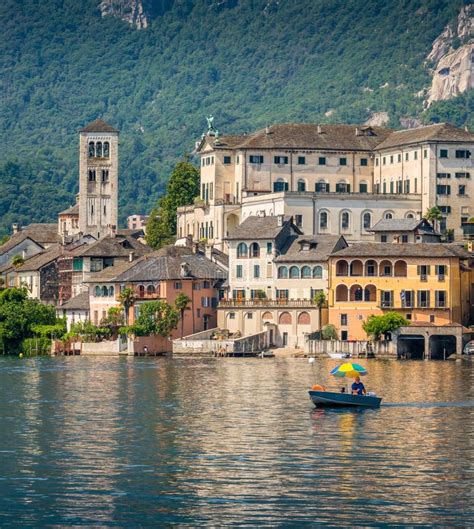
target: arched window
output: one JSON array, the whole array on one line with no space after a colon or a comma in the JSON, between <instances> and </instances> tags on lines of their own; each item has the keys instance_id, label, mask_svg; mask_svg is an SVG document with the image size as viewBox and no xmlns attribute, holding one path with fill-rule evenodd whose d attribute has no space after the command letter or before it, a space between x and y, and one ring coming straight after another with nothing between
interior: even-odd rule
<instances>
[{"instance_id":1,"label":"arched window","mask_svg":"<svg viewBox=\"0 0 474 529\"><path fill-rule=\"evenodd\" d=\"M102 289L102 296L107 297L108 295L108 290L107 286L103 286Z\"/></svg>"},{"instance_id":2,"label":"arched window","mask_svg":"<svg viewBox=\"0 0 474 529\"><path fill-rule=\"evenodd\" d=\"M155 294L156 290L154 285L148 285L147 288L147 294Z\"/></svg>"},{"instance_id":3,"label":"arched window","mask_svg":"<svg viewBox=\"0 0 474 529\"><path fill-rule=\"evenodd\" d=\"M344 302L348 301L348 289L346 285L341 284L336 287L336 302Z\"/></svg>"},{"instance_id":4,"label":"arched window","mask_svg":"<svg viewBox=\"0 0 474 529\"><path fill-rule=\"evenodd\" d=\"M321 230L327 229L328 227L328 214L326 211L322 211L319 215L319 226Z\"/></svg>"},{"instance_id":5,"label":"arched window","mask_svg":"<svg viewBox=\"0 0 474 529\"><path fill-rule=\"evenodd\" d=\"M102 142L97 142L96 145L96 157L102 157Z\"/></svg>"},{"instance_id":6,"label":"arched window","mask_svg":"<svg viewBox=\"0 0 474 529\"><path fill-rule=\"evenodd\" d=\"M309 325L310 323L310 316L308 312L301 312L298 316L297 323L300 325Z\"/></svg>"},{"instance_id":7,"label":"arched window","mask_svg":"<svg viewBox=\"0 0 474 529\"><path fill-rule=\"evenodd\" d=\"M364 230L367 230L371 228L371 213L369 212L365 212L363 215L363 226Z\"/></svg>"},{"instance_id":8,"label":"arched window","mask_svg":"<svg viewBox=\"0 0 474 529\"><path fill-rule=\"evenodd\" d=\"M88 173L88 178L90 182L96 181L96 170L89 170Z\"/></svg>"},{"instance_id":9,"label":"arched window","mask_svg":"<svg viewBox=\"0 0 474 529\"><path fill-rule=\"evenodd\" d=\"M260 247L258 243L257 242L253 242L250 246L250 257L259 257L260 255Z\"/></svg>"},{"instance_id":10,"label":"arched window","mask_svg":"<svg viewBox=\"0 0 474 529\"><path fill-rule=\"evenodd\" d=\"M299 179L297 183L297 191L300 192L305 192L306 190L306 183L304 179Z\"/></svg>"},{"instance_id":11,"label":"arched window","mask_svg":"<svg viewBox=\"0 0 474 529\"><path fill-rule=\"evenodd\" d=\"M96 286L95 289L95 296L97 297L101 297L102 293L102 290L100 286Z\"/></svg>"},{"instance_id":12,"label":"arched window","mask_svg":"<svg viewBox=\"0 0 474 529\"><path fill-rule=\"evenodd\" d=\"M303 266L301 270L301 277L304 278L311 278L311 268L308 266Z\"/></svg>"},{"instance_id":13,"label":"arched window","mask_svg":"<svg viewBox=\"0 0 474 529\"><path fill-rule=\"evenodd\" d=\"M376 301L376 287L373 285L367 285L364 289L364 301L367 302L372 302Z\"/></svg>"},{"instance_id":14,"label":"arched window","mask_svg":"<svg viewBox=\"0 0 474 529\"><path fill-rule=\"evenodd\" d=\"M282 324L291 324L292 322L292 318L291 314L287 312L284 312L280 314L279 319L279 323Z\"/></svg>"},{"instance_id":15,"label":"arched window","mask_svg":"<svg viewBox=\"0 0 474 529\"><path fill-rule=\"evenodd\" d=\"M361 286L359 285L352 285L350 289L350 301L362 301L363 299L363 290Z\"/></svg>"},{"instance_id":16,"label":"arched window","mask_svg":"<svg viewBox=\"0 0 474 529\"><path fill-rule=\"evenodd\" d=\"M341 228L342 230L346 230L349 229L350 223L350 216L349 212L345 211L343 211L341 215Z\"/></svg>"},{"instance_id":17,"label":"arched window","mask_svg":"<svg viewBox=\"0 0 474 529\"><path fill-rule=\"evenodd\" d=\"M384 219L392 219L393 217L393 213L389 211L388 211L384 213Z\"/></svg>"},{"instance_id":18,"label":"arched window","mask_svg":"<svg viewBox=\"0 0 474 529\"><path fill-rule=\"evenodd\" d=\"M90 141L88 147L88 157L91 158L95 157L95 145L93 141Z\"/></svg>"},{"instance_id":19,"label":"arched window","mask_svg":"<svg viewBox=\"0 0 474 529\"><path fill-rule=\"evenodd\" d=\"M103 147L103 155L105 158L109 158L110 156L110 147L109 142L104 142Z\"/></svg>"},{"instance_id":20,"label":"arched window","mask_svg":"<svg viewBox=\"0 0 474 529\"><path fill-rule=\"evenodd\" d=\"M114 296L114 287L112 286L110 286L108 290L109 290L109 296L112 296L110 297Z\"/></svg>"},{"instance_id":21,"label":"arched window","mask_svg":"<svg viewBox=\"0 0 474 529\"><path fill-rule=\"evenodd\" d=\"M336 264L336 275L339 276L348 276L349 274L349 266L347 261L343 260L339 260Z\"/></svg>"},{"instance_id":22,"label":"arched window","mask_svg":"<svg viewBox=\"0 0 474 529\"><path fill-rule=\"evenodd\" d=\"M323 272L323 270L321 266L318 265L313 268L313 278L322 278Z\"/></svg>"},{"instance_id":23,"label":"arched window","mask_svg":"<svg viewBox=\"0 0 474 529\"><path fill-rule=\"evenodd\" d=\"M329 185L324 179L320 179L315 185L315 191L320 193L329 192L330 188L329 189Z\"/></svg>"},{"instance_id":24,"label":"arched window","mask_svg":"<svg viewBox=\"0 0 474 529\"><path fill-rule=\"evenodd\" d=\"M411 212L409 212L406 214L406 218L410 219L414 219L415 217L415 215Z\"/></svg>"},{"instance_id":25,"label":"arched window","mask_svg":"<svg viewBox=\"0 0 474 529\"><path fill-rule=\"evenodd\" d=\"M280 266L278 269L278 278L288 278L288 268L285 266Z\"/></svg>"},{"instance_id":26,"label":"arched window","mask_svg":"<svg viewBox=\"0 0 474 529\"><path fill-rule=\"evenodd\" d=\"M288 184L284 179L280 178L276 180L273 185L273 191L275 192L288 191Z\"/></svg>"},{"instance_id":27,"label":"arched window","mask_svg":"<svg viewBox=\"0 0 474 529\"><path fill-rule=\"evenodd\" d=\"M289 271L290 277L291 279L295 279L300 277L300 275L299 268L296 266L292 266Z\"/></svg>"},{"instance_id":28,"label":"arched window","mask_svg":"<svg viewBox=\"0 0 474 529\"><path fill-rule=\"evenodd\" d=\"M238 244L237 249L237 257L247 257L248 253L248 249L247 244L246 244L242 242Z\"/></svg>"}]
</instances>

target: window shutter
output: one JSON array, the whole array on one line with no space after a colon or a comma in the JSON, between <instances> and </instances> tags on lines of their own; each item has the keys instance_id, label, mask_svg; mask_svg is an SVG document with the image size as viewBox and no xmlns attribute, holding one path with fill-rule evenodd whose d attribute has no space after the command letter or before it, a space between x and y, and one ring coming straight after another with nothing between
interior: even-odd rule
<instances>
[{"instance_id":1,"label":"window shutter","mask_svg":"<svg viewBox=\"0 0 474 529\"><path fill-rule=\"evenodd\" d=\"M426 265L426 275L430 275L430 271L431 267L429 264L427 267Z\"/></svg>"},{"instance_id":2,"label":"window shutter","mask_svg":"<svg viewBox=\"0 0 474 529\"><path fill-rule=\"evenodd\" d=\"M417 265L417 275L421 275L421 266L419 265Z\"/></svg>"}]
</instances>

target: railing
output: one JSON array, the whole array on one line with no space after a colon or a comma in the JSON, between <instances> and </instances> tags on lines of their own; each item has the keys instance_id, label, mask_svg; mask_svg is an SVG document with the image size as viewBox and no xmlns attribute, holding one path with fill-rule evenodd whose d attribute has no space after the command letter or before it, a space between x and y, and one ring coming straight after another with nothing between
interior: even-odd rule
<instances>
[{"instance_id":1,"label":"railing","mask_svg":"<svg viewBox=\"0 0 474 529\"><path fill-rule=\"evenodd\" d=\"M313 300L307 299L272 299L262 298L264 299L245 300L247 299L237 300L239 299L231 300L221 300L218 306L219 308L232 307L271 307L275 306L296 307L307 307L316 305Z\"/></svg>"},{"instance_id":2,"label":"railing","mask_svg":"<svg viewBox=\"0 0 474 529\"><path fill-rule=\"evenodd\" d=\"M428 279L427 275L425 274L421 274L420 277L420 281L426 282Z\"/></svg>"}]
</instances>

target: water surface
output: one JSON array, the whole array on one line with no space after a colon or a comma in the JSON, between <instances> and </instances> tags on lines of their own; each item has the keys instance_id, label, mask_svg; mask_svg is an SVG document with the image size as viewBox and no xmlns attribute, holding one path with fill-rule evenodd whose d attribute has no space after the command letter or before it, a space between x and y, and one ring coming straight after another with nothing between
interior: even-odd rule
<instances>
[{"instance_id":1,"label":"water surface","mask_svg":"<svg viewBox=\"0 0 474 529\"><path fill-rule=\"evenodd\" d=\"M330 525L474 526L474 365L460 362L397 362L361 361L368 369L367 386L385 398L381 410L349 411L316 411L307 397L307 387L316 381L326 383L328 371L338 362L329 360L310 366L305 360L245 359L191 360L169 359L101 359L79 357L56 359L0 359L0 527L149 527L177 525Z\"/></svg>"}]
</instances>

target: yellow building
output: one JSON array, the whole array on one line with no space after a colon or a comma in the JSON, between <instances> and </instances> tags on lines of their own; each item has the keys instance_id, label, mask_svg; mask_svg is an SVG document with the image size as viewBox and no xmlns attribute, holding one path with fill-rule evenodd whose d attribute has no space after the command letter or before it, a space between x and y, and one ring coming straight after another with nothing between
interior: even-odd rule
<instances>
[{"instance_id":1,"label":"yellow building","mask_svg":"<svg viewBox=\"0 0 474 529\"><path fill-rule=\"evenodd\" d=\"M469 267L469 254L461 247L455 244L426 243L412 244L360 243L341 250L332 254L329 260L329 323L335 325L342 340L361 340L367 337L362 327L364 321L372 314L380 315L388 311L396 311L412 322L432 324L440 326L455 323L466 325L470 322L472 302L471 271Z\"/></svg>"}]
</instances>

